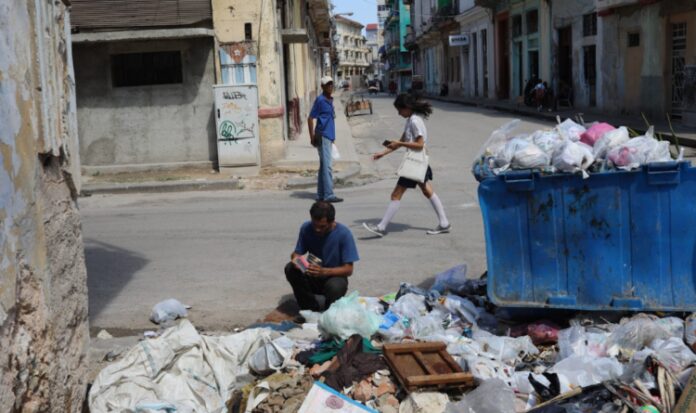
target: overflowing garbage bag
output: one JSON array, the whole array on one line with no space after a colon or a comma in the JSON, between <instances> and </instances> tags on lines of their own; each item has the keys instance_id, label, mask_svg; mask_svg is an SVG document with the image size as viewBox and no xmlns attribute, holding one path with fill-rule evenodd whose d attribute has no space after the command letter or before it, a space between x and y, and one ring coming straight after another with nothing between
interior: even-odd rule
<instances>
[{"instance_id":1,"label":"overflowing garbage bag","mask_svg":"<svg viewBox=\"0 0 696 413\"><path fill-rule=\"evenodd\" d=\"M306 323L261 323L230 335L209 335L198 332L186 318L152 338L146 338L103 369L92 384L88 399L91 411L256 413L263 412L313 412L330 402L338 411L401 413L405 412L490 413L666 412L691 411L696 408L696 353L696 316L635 314L623 318L579 313L561 316L546 312L543 319L515 319L488 302L485 279L468 279L466 263L437 273L432 288L421 288L403 282L396 292L379 297L364 297L355 292L335 302L322 314L306 313ZM562 134L582 135L581 130L568 122ZM619 129L608 131L616 136L624 133ZM585 145L578 139L570 144Z\"/></svg>"},{"instance_id":2,"label":"overflowing garbage bag","mask_svg":"<svg viewBox=\"0 0 696 413\"><path fill-rule=\"evenodd\" d=\"M681 160L683 156L683 148L675 158L670 152L670 142L656 139L653 126L643 135L630 138L628 128L621 126L617 128L605 122L594 123L586 127L569 119L561 122L557 126L548 130L538 130L530 134L522 133L515 134L515 130L519 125L519 119L509 122L494 131L478 153L474 163L474 174L478 177L503 174L510 170L535 170L545 174L565 173L580 174L585 178L589 178L591 173L624 170L633 170L650 163Z\"/></svg>"}]
</instances>

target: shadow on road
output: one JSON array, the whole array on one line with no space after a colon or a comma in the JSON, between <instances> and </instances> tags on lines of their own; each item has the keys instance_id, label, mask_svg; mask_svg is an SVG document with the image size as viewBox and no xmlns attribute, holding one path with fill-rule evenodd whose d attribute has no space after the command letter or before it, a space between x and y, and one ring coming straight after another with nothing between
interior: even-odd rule
<instances>
[{"instance_id":1,"label":"shadow on road","mask_svg":"<svg viewBox=\"0 0 696 413\"><path fill-rule=\"evenodd\" d=\"M278 302L278 306L268 314L260 319L259 321L263 322L278 323L292 319L299 314L299 307L292 293L286 294L281 297Z\"/></svg>"},{"instance_id":2,"label":"shadow on road","mask_svg":"<svg viewBox=\"0 0 696 413\"><path fill-rule=\"evenodd\" d=\"M85 239L85 253L89 300L89 314L91 319L100 314L106 306L123 288L133 277L135 273L142 269L149 261L139 254L116 246L90 239Z\"/></svg>"},{"instance_id":3,"label":"shadow on road","mask_svg":"<svg viewBox=\"0 0 696 413\"><path fill-rule=\"evenodd\" d=\"M363 228L362 224L363 222L376 225L381 221L378 219L369 219L365 220L357 220L353 221L355 229L354 234L361 234L355 237L359 240L369 240L377 239L382 238L369 232ZM415 227L408 224L404 224L391 222L387 229L387 234L392 233L404 232L409 230L424 231L429 230L433 228Z\"/></svg>"},{"instance_id":4,"label":"shadow on road","mask_svg":"<svg viewBox=\"0 0 696 413\"><path fill-rule=\"evenodd\" d=\"M291 199L292 198L299 199L305 199L314 201L316 198L316 192L300 191L295 191L290 194Z\"/></svg>"}]
</instances>

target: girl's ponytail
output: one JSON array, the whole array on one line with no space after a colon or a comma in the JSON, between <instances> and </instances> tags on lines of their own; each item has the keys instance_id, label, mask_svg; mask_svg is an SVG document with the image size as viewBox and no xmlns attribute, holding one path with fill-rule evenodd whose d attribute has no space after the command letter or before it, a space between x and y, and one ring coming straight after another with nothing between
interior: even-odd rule
<instances>
[{"instance_id":1,"label":"girl's ponytail","mask_svg":"<svg viewBox=\"0 0 696 413\"><path fill-rule=\"evenodd\" d=\"M418 95L406 93L402 93L395 98L394 104L395 108L399 109L406 108L411 110L427 119L431 115L433 111L431 103L427 101L422 99Z\"/></svg>"}]
</instances>

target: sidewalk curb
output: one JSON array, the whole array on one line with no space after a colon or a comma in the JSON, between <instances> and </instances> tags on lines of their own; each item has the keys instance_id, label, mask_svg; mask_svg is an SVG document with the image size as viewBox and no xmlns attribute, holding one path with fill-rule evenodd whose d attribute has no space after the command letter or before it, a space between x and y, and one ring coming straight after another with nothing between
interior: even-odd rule
<instances>
[{"instance_id":1,"label":"sidewalk curb","mask_svg":"<svg viewBox=\"0 0 696 413\"><path fill-rule=\"evenodd\" d=\"M354 162L344 170L334 175L333 179L335 185L340 187L348 180L358 175L361 170L361 164L358 162ZM288 180L285 186L285 189L304 189L313 187L317 185L317 177L302 177L300 178L292 178Z\"/></svg>"},{"instance_id":2,"label":"sidewalk curb","mask_svg":"<svg viewBox=\"0 0 696 413\"><path fill-rule=\"evenodd\" d=\"M237 179L228 179L230 180L208 181L194 181L190 180L167 182L120 183L90 184L83 185L80 195L81 197L97 194L116 194L139 193L156 193L190 191L238 190L243 188L243 184Z\"/></svg>"}]
</instances>

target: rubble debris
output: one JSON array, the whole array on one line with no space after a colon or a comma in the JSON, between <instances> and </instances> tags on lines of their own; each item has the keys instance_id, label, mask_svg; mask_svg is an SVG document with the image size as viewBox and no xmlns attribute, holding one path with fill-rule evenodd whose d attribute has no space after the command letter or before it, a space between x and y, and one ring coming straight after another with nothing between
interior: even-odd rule
<instances>
[{"instance_id":1,"label":"rubble debris","mask_svg":"<svg viewBox=\"0 0 696 413\"><path fill-rule=\"evenodd\" d=\"M104 340L112 339L114 337L104 329L103 329L101 330L100 330L96 337L97 339Z\"/></svg>"},{"instance_id":2,"label":"rubble debris","mask_svg":"<svg viewBox=\"0 0 696 413\"><path fill-rule=\"evenodd\" d=\"M426 392L422 393L412 393L400 404L399 413L444 413L450 398L446 394L433 392Z\"/></svg>"}]
</instances>

